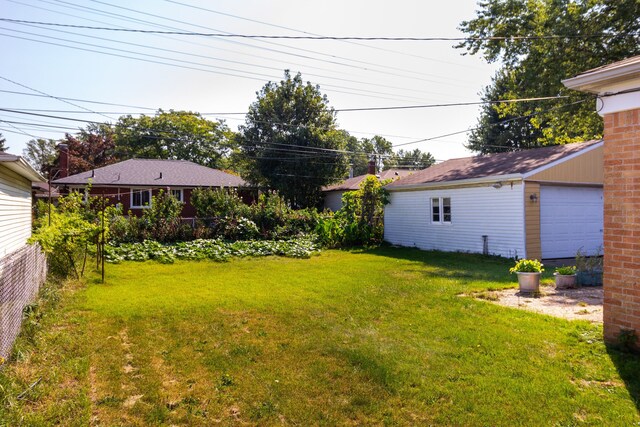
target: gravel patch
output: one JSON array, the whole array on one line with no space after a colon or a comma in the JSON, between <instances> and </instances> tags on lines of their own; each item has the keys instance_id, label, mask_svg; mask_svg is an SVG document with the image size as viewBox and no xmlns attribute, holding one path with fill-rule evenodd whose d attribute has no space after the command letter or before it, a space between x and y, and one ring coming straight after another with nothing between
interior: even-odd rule
<instances>
[{"instance_id":1,"label":"gravel patch","mask_svg":"<svg viewBox=\"0 0 640 427\"><path fill-rule=\"evenodd\" d=\"M499 291L487 291L475 293L471 296L505 306L527 310L571 320L585 320L595 323L603 323L603 287L585 287L573 289L557 289L552 286L541 286L539 295L521 294L517 289L507 289Z\"/></svg>"}]
</instances>

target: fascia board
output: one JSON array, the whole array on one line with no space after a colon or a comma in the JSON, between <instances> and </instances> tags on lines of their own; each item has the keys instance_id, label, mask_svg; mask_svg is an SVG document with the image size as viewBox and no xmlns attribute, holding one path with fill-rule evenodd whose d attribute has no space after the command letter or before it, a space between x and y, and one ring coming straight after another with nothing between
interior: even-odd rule
<instances>
[{"instance_id":1,"label":"fascia board","mask_svg":"<svg viewBox=\"0 0 640 427\"><path fill-rule=\"evenodd\" d=\"M500 175L460 180L452 181L444 181L423 183L389 187L385 187L389 192L398 191L409 191L436 188L455 187L460 187L477 184L483 184L499 182L506 182L519 181L523 179L523 174L509 174L507 175Z\"/></svg>"}]
</instances>

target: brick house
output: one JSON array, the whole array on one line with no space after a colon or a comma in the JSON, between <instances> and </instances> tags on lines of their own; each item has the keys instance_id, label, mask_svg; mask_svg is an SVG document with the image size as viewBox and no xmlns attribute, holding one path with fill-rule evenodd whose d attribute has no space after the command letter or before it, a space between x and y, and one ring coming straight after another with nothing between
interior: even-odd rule
<instances>
[{"instance_id":1,"label":"brick house","mask_svg":"<svg viewBox=\"0 0 640 427\"><path fill-rule=\"evenodd\" d=\"M120 204L125 214L130 211L134 215L139 216L152 204L152 197L162 190L166 193L170 193L184 203L181 215L184 219L195 217L196 211L191 202L191 191L196 188L235 188L247 203L253 199L245 181L237 176L188 161L180 160L132 159L66 177L67 163L65 147L61 147L59 178L51 183L57 186L62 194L75 190L83 191L91 181L91 195L96 196L104 195L113 204Z\"/></svg>"},{"instance_id":2,"label":"brick house","mask_svg":"<svg viewBox=\"0 0 640 427\"><path fill-rule=\"evenodd\" d=\"M631 58L591 70L562 82L568 88L598 95L597 110L604 119L604 337L607 342L615 343L623 330L635 331L636 335L640 334L640 55Z\"/></svg>"}]
</instances>

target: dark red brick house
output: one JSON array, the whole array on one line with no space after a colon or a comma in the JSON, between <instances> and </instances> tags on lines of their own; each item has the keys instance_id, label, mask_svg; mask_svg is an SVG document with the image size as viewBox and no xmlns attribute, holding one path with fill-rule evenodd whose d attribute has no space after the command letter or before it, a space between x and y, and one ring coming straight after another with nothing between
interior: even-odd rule
<instances>
[{"instance_id":1,"label":"dark red brick house","mask_svg":"<svg viewBox=\"0 0 640 427\"><path fill-rule=\"evenodd\" d=\"M112 204L120 204L125 214L130 211L134 215L139 215L151 205L153 195L157 195L160 190L171 193L184 203L181 217L192 218L196 213L191 201L192 190L196 188L232 188L238 190L245 201L251 201L251 193L243 179L237 176L188 161L181 160L132 159L66 177L66 166L64 160L60 162L60 173L61 177L52 182L63 194L75 190L84 190L91 181L91 196L105 195Z\"/></svg>"}]
</instances>

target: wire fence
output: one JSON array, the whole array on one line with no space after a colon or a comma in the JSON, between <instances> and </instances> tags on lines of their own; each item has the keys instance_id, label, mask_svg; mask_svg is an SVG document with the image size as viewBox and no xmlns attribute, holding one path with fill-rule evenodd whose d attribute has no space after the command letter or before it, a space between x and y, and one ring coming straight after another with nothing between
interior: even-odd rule
<instances>
[{"instance_id":1,"label":"wire fence","mask_svg":"<svg viewBox=\"0 0 640 427\"><path fill-rule=\"evenodd\" d=\"M46 280L47 272L47 265L46 256L41 250L40 245L25 245L24 247L0 259L0 357L7 358L11 351L12 346L20 330L23 318L23 311L26 306L34 301L42 284Z\"/></svg>"}]
</instances>

